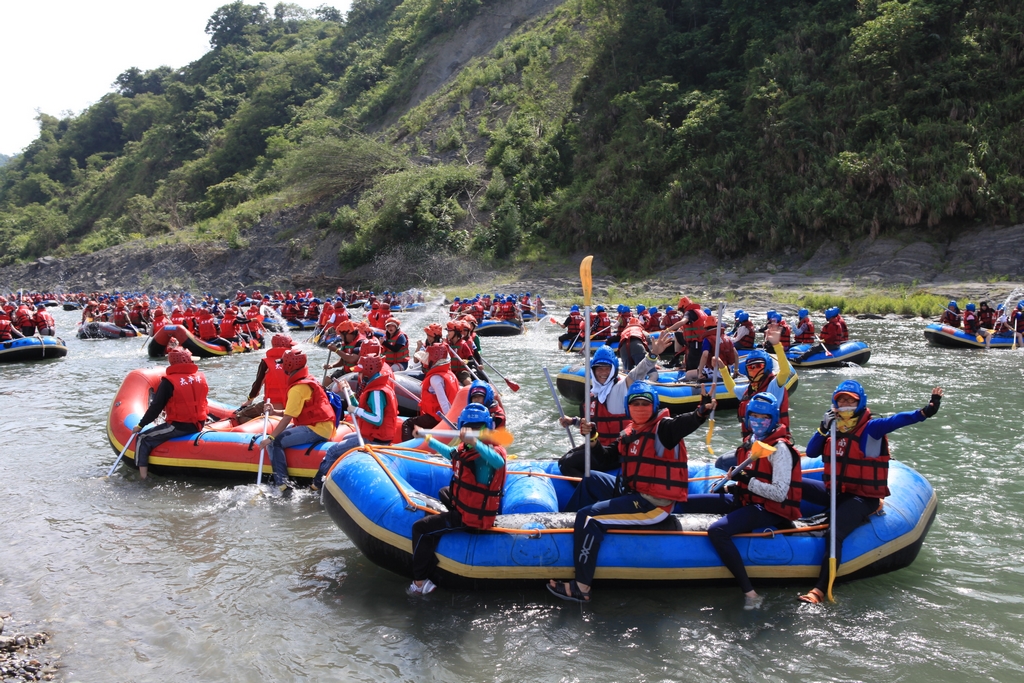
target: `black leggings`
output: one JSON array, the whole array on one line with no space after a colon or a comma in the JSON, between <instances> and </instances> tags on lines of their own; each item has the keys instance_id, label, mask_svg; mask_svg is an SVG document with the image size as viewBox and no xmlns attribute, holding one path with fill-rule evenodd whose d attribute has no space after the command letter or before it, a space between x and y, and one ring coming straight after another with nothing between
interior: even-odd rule
<instances>
[{"instance_id":1,"label":"black leggings","mask_svg":"<svg viewBox=\"0 0 1024 683\"><path fill-rule=\"evenodd\" d=\"M560 471L563 476L584 477L585 459L585 446L581 444L568 452L559 459L558 463ZM617 469L619 465L619 455L615 449L601 449L600 453L592 448L591 457L591 469L595 471L607 472ZM611 451L610 455L606 456L605 451Z\"/></svg>"},{"instance_id":2,"label":"black leggings","mask_svg":"<svg viewBox=\"0 0 1024 683\"><path fill-rule=\"evenodd\" d=\"M826 535L826 544L820 574L815 587L824 592L827 588L829 573L829 539L834 527L836 535L836 550L837 566L842 563L842 545L845 538L857 528L867 522L872 514L878 510L881 499L858 496L847 493L838 493L837 498L836 519ZM828 511L830 504L830 496L822 481L812 480L802 481L803 499L811 503L824 506Z\"/></svg>"},{"instance_id":3,"label":"black leggings","mask_svg":"<svg viewBox=\"0 0 1024 683\"><path fill-rule=\"evenodd\" d=\"M414 523L412 527L412 543L413 551L412 566L413 580L420 581L429 578L431 573L438 565L436 550L442 535L446 533L464 528L460 513L454 510L439 514L429 514Z\"/></svg>"}]
</instances>

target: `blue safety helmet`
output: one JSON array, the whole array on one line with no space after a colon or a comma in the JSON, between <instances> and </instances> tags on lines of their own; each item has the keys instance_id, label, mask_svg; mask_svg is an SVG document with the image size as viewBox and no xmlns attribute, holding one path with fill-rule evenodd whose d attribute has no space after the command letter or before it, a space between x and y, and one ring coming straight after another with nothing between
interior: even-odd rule
<instances>
[{"instance_id":1,"label":"blue safety helmet","mask_svg":"<svg viewBox=\"0 0 1024 683\"><path fill-rule=\"evenodd\" d=\"M831 320L840 314L840 309L837 305L836 307L832 307L825 310L825 314L826 320Z\"/></svg>"},{"instance_id":2,"label":"blue safety helmet","mask_svg":"<svg viewBox=\"0 0 1024 683\"><path fill-rule=\"evenodd\" d=\"M466 426L471 425L483 424L489 429L493 428L494 423L489 411L484 405L480 404L471 403L466 405L460 414L457 421L457 428L461 429Z\"/></svg>"},{"instance_id":3,"label":"blue safety helmet","mask_svg":"<svg viewBox=\"0 0 1024 683\"><path fill-rule=\"evenodd\" d=\"M767 392L760 392L753 397L747 404L744 420L744 426L750 430L749 419L752 414L758 414L770 416L772 421L766 433L770 433L778 425L779 419L779 402L776 396Z\"/></svg>"},{"instance_id":4,"label":"blue safety helmet","mask_svg":"<svg viewBox=\"0 0 1024 683\"><path fill-rule=\"evenodd\" d=\"M749 315L743 309L739 309L734 312L734 319L739 322L745 322L749 319Z\"/></svg>"},{"instance_id":5,"label":"blue safety helmet","mask_svg":"<svg viewBox=\"0 0 1024 683\"><path fill-rule=\"evenodd\" d=\"M481 380L474 380L470 386L468 394L470 398L482 390L484 394L484 405L490 405L494 400L494 392L490 384Z\"/></svg>"},{"instance_id":6,"label":"blue safety helmet","mask_svg":"<svg viewBox=\"0 0 1024 683\"><path fill-rule=\"evenodd\" d=\"M745 371L751 362L762 362L764 365L766 373L772 366L771 360L768 353L761 349L755 349L745 356Z\"/></svg>"},{"instance_id":7,"label":"blue safety helmet","mask_svg":"<svg viewBox=\"0 0 1024 683\"><path fill-rule=\"evenodd\" d=\"M648 309L648 312L653 314L654 313L658 312L658 308L657 306L653 306Z\"/></svg>"},{"instance_id":8,"label":"blue safety helmet","mask_svg":"<svg viewBox=\"0 0 1024 683\"><path fill-rule=\"evenodd\" d=\"M580 310L579 306L574 304L574 305L571 306L570 311L571 312L579 312Z\"/></svg>"},{"instance_id":9,"label":"blue safety helmet","mask_svg":"<svg viewBox=\"0 0 1024 683\"><path fill-rule=\"evenodd\" d=\"M629 309L625 305L621 304L619 304L616 309L618 314L622 314L627 313Z\"/></svg>"},{"instance_id":10,"label":"blue safety helmet","mask_svg":"<svg viewBox=\"0 0 1024 683\"><path fill-rule=\"evenodd\" d=\"M781 321L781 315L780 317L776 310L773 309L766 312L766 321L771 322L777 318Z\"/></svg>"},{"instance_id":11,"label":"blue safety helmet","mask_svg":"<svg viewBox=\"0 0 1024 683\"><path fill-rule=\"evenodd\" d=\"M798 312L798 319L802 319L809 316L809 311L805 308L801 308Z\"/></svg>"},{"instance_id":12,"label":"blue safety helmet","mask_svg":"<svg viewBox=\"0 0 1024 683\"><path fill-rule=\"evenodd\" d=\"M948 303L947 308L958 308L958 303L954 300L952 300Z\"/></svg>"},{"instance_id":13,"label":"blue safety helmet","mask_svg":"<svg viewBox=\"0 0 1024 683\"><path fill-rule=\"evenodd\" d=\"M603 305L599 305L595 307L595 312L599 313L605 311Z\"/></svg>"},{"instance_id":14,"label":"blue safety helmet","mask_svg":"<svg viewBox=\"0 0 1024 683\"><path fill-rule=\"evenodd\" d=\"M628 389L625 402L627 406L635 398L640 397L645 398L651 402L655 415L659 408L659 398L657 393L654 389L652 385L645 381L636 381Z\"/></svg>"},{"instance_id":15,"label":"blue safety helmet","mask_svg":"<svg viewBox=\"0 0 1024 683\"><path fill-rule=\"evenodd\" d=\"M1001 311L1004 310L1004 304L999 304L996 309L997 311Z\"/></svg>"},{"instance_id":16,"label":"blue safety helmet","mask_svg":"<svg viewBox=\"0 0 1024 683\"><path fill-rule=\"evenodd\" d=\"M460 297L457 296L453 298L453 303L462 301L461 300Z\"/></svg>"},{"instance_id":17,"label":"blue safety helmet","mask_svg":"<svg viewBox=\"0 0 1024 683\"><path fill-rule=\"evenodd\" d=\"M852 380L845 380L838 385L832 396L832 405L833 409L838 409L836 398L837 394L846 393L857 396L858 400L858 404L855 413L859 415L866 408L867 396L862 386L859 382Z\"/></svg>"},{"instance_id":18,"label":"blue safety helmet","mask_svg":"<svg viewBox=\"0 0 1024 683\"><path fill-rule=\"evenodd\" d=\"M607 346L600 346L594 353L590 364L592 369L598 365L610 365L613 369L613 376L618 373L619 365L619 360L616 354Z\"/></svg>"},{"instance_id":19,"label":"blue safety helmet","mask_svg":"<svg viewBox=\"0 0 1024 683\"><path fill-rule=\"evenodd\" d=\"M664 310L666 314L674 311L675 310L673 306L669 305L667 305Z\"/></svg>"},{"instance_id":20,"label":"blue safety helmet","mask_svg":"<svg viewBox=\"0 0 1024 683\"><path fill-rule=\"evenodd\" d=\"M531 295L531 293L530 292L526 292L525 295L526 297L530 297Z\"/></svg>"},{"instance_id":21,"label":"blue safety helmet","mask_svg":"<svg viewBox=\"0 0 1024 683\"><path fill-rule=\"evenodd\" d=\"M976 308L976 307L974 303L968 303L965 307L967 311L975 312Z\"/></svg>"},{"instance_id":22,"label":"blue safety helmet","mask_svg":"<svg viewBox=\"0 0 1024 683\"><path fill-rule=\"evenodd\" d=\"M1024 309L1024 300L1022 300L1018 302L1017 307L1019 309Z\"/></svg>"}]
</instances>

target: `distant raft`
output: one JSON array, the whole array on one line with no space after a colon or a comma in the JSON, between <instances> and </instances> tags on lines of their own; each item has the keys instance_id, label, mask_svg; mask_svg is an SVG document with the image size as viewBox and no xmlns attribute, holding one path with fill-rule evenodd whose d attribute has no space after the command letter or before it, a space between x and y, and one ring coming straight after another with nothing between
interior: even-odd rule
<instances>
[{"instance_id":1,"label":"distant raft","mask_svg":"<svg viewBox=\"0 0 1024 683\"><path fill-rule=\"evenodd\" d=\"M181 325L165 325L150 339L147 347L148 355L153 358L158 358L166 355L168 346L173 338L183 347L191 352L194 357L202 358L219 357L258 349L259 345L255 340L245 343L238 341L232 342L221 338L205 341L193 335L188 329Z\"/></svg>"},{"instance_id":2,"label":"distant raft","mask_svg":"<svg viewBox=\"0 0 1024 683\"><path fill-rule=\"evenodd\" d=\"M77 302L69 301L65 301L62 306L64 311L70 311L79 310L82 308L82 304Z\"/></svg>"},{"instance_id":3,"label":"distant raft","mask_svg":"<svg viewBox=\"0 0 1024 683\"><path fill-rule=\"evenodd\" d=\"M133 326L125 327L119 327L113 323L109 322L87 322L80 325L76 335L78 339L91 340L130 338L139 336L142 332Z\"/></svg>"},{"instance_id":4,"label":"distant raft","mask_svg":"<svg viewBox=\"0 0 1024 683\"><path fill-rule=\"evenodd\" d=\"M685 373L676 371L659 370L657 381L647 380L654 388L658 395L660 404L669 409L673 415L691 411L700 403L702 387L711 390L711 382L694 382L678 381ZM556 385L560 394L575 405L582 405L584 390L584 367L580 365L564 366L556 376ZM727 389L723 381L719 381L716 386L715 395L720 409L733 409L738 407L739 402L735 394ZM741 375L735 379L736 393L743 395L749 382L742 372L744 365L741 359ZM797 373L791 370L785 386L790 393L796 390L799 379ZM620 378L625 377L625 373L620 373Z\"/></svg>"},{"instance_id":5,"label":"distant raft","mask_svg":"<svg viewBox=\"0 0 1024 683\"><path fill-rule=\"evenodd\" d=\"M486 319L479 324L475 331L478 336L483 337L502 337L519 335L523 333L523 325L517 321L507 320L498 320Z\"/></svg>"},{"instance_id":6,"label":"distant raft","mask_svg":"<svg viewBox=\"0 0 1024 683\"><path fill-rule=\"evenodd\" d=\"M931 323L924 330L924 335L927 341L936 346L951 348L985 348L984 336L980 338L961 329L937 323ZM1013 332L1006 332L992 336L991 348L1001 348L1008 349L1013 347Z\"/></svg>"},{"instance_id":7,"label":"distant raft","mask_svg":"<svg viewBox=\"0 0 1024 683\"><path fill-rule=\"evenodd\" d=\"M787 358L794 367L803 368L820 368L839 367L850 364L863 365L870 359L871 353L870 346L864 341L848 341L839 345L838 349L826 351L820 345L803 344L791 346L786 353ZM819 350L805 358L801 359L806 352L816 346Z\"/></svg>"},{"instance_id":8,"label":"distant raft","mask_svg":"<svg viewBox=\"0 0 1024 683\"><path fill-rule=\"evenodd\" d=\"M0 363L34 361L65 357L69 351L65 343L61 338L47 336L33 336L0 342Z\"/></svg>"},{"instance_id":9,"label":"distant raft","mask_svg":"<svg viewBox=\"0 0 1024 683\"><path fill-rule=\"evenodd\" d=\"M444 587L464 589L529 585L539 590L542 580L573 578L573 512L563 512L577 482L559 478L557 462L509 460L500 512L493 529L485 531L454 530L441 536L437 551L439 566L432 578ZM397 447L350 450L329 472L321 498L332 519L370 561L407 578L412 575L411 525L426 515L446 510L435 496L451 479L451 465L442 459L420 451ZM707 538L706 529L718 516L683 514L678 504L674 514L663 524L638 530L611 530L601 547L596 579L647 585L663 582L735 582ZM905 464L890 461L889 485L892 492L881 511L846 537L837 577L840 581L876 575L906 567L915 560L937 511L937 497L929 481ZM801 519L792 525L733 537L751 578L780 582L815 580L828 547L822 510L805 502L801 513L820 516ZM710 465L690 463L689 493L706 493L725 473ZM804 478L820 478L821 459L803 459Z\"/></svg>"}]
</instances>

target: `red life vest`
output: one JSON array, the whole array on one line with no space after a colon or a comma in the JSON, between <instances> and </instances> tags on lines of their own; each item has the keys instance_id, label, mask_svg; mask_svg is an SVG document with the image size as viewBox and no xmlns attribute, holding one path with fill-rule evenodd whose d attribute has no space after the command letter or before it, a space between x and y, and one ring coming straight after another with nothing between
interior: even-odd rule
<instances>
[{"instance_id":1,"label":"red life vest","mask_svg":"<svg viewBox=\"0 0 1024 683\"><path fill-rule=\"evenodd\" d=\"M200 319L198 329L200 338L207 341L214 339L218 336L217 328L212 317L205 317Z\"/></svg>"},{"instance_id":2,"label":"red life vest","mask_svg":"<svg viewBox=\"0 0 1024 683\"><path fill-rule=\"evenodd\" d=\"M14 318L16 326L20 328L33 327L34 325L31 312L23 306L21 306L15 311Z\"/></svg>"},{"instance_id":3,"label":"red life vest","mask_svg":"<svg viewBox=\"0 0 1024 683\"><path fill-rule=\"evenodd\" d=\"M384 349L384 361L390 365L397 364L408 363L410 356L409 352L408 339L400 330L394 337L388 336L385 337L389 343L396 343L404 337L405 343L394 351L385 346Z\"/></svg>"},{"instance_id":4,"label":"red life vest","mask_svg":"<svg viewBox=\"0 0 1024 683\"><path fill-rule=\"evenodd\" d=\"M987 307L979 310L978 313L979 320L982 327L988 329L992 329L995 323L997 310Z\"/></svg>"},{"instance_id":5,"label":"red life vest","mask_svg":"<svg viewBox=\"0 0 1024 683\"><path fill-rule=\"evenodd\" d=\"M977 334L980 324L976 315L970 311L965 311L963 318L963 327L964 331L970 334Z\"/></svg>"},{"instance_id":6,"label":"red life vest","mask_svg":"<svg viewBox=\"0 0 1024 683\"><path fill-rule=\"evenodd\" d=\"M674 310L663 315L661 321L661 325L662 329L666 329L670 327L681 320L681 315L676 311Z\"/></svg>"},{"instance_id":7,"label":"red life vest","mask_svg":"<svg viewBox=\"0 0 1024 683\"><path fill-rule=\"evenodd\" d=\"M685 444L682 440L672 450L667 450L658 442L657 431L661 421L669 416L669 411L664 409L640 432L634 424L630 424L619 445L622 464L621 475L623 484L630 490L658 498L686 502L688 490L688 462Z\"/></svg>"},{"instance_id":8,"label":"red life vest","mask_svg":"<svg viewBox=\"0 0 1024 683\"><path fill-rule=\"evenodd\" d=\"M813 344L816 340L814 323L808 317L800 319L800 324L804 326L804 331L795 336L795 342L798 344Z\"/></svg>"},{"instance_id":9,"label":"red life vest","mask_svg":"<svg viewBox=\"0 0 1024 683\"><path fill-rule=\"evenodd\" d=\"M267 368L264 378L264 398L272 403L283 404L287 403L288 376L277 362L288 349L283 347L272 347L267 350L264 362Z\"/></svg>"},{"instance_id":10,"label":"red life vest","mask_svg":"<svg viewBox=\"0 0 1024 683\"><path fill-rule=\"evenodd\" d=\"M36 311L33 317L34 325L39 329L53 328L55 326L55 322L52 316L46 310Z\"/></svg>"},{"instance_id":11,"label":"red life vest","mask_svg":"<svg viewBox=\"0 0 1024 683\"><path fill-rule=\"evenodd\" d=\"M960 315L955 313L947 308L942 314L940 321L941 324L956 328L960 328L961 322Z\"/></svg>"},{"instance_id":12,"label":"red life vest","mask_svg":"<svg viewBox=\"0 0 1024 683\"><path fill-rule=\"evenodd\" d=\"M154 335L164 327L168 324L166 316L155 317L151 325L151 334Z\"/></svg>"},{"instance_id":13,"label":"red life vest","mask_svg":"<svg viewBox=\"0 0 1024 683\"><path fill-rule=\"evenodd\" d=\"M650 316L645 325L645 331L652 332L662 329L662 317L660 312L656 312Z\"/></svg>"},{"instance_id":14,"label":"red life vest","mask_svg":"<svg viewBox=\"0 0 1024 683\"><path fill-rule=\"evenodd\" d=\"M506 472L504 466L495 471L490 483L486 485L480 483L476 480L474 468L470 464L481 456L475 448L469 448L462 444L452 454L452 476L450 484L451 498L463 521L467 527L478 529L488 529L492 527L500 506ZM506 454L505 450L497 445L491 447L505 458Z\"/></svg>"},{"instance_id":15,"label":"red life vest","mask_svg":"<svg viewBox=\"0 0 1024 683\"><path fill-rule=\"evenodd\" d=\"M309 386L311 390L311 395L304 405L299 415L291 420L291 425L298 426L309 426L324 422L330 422L334 425L335 413L325 391L318 381L308 375L308 367L303 367L288 379L288 389L298 384L303 384Z\"/></svg>"},{"instance_id":16,"label":"red life vest","mask_svg":"<svg viewBox=\"0 0 1024 683\"><path fill-rule=\"evenodd\" d=\"M112 322L119 327L127 327L129 320L127 312L122 307L114 310Z\"/></svg>"},{"instance_id":17,"label":"red life vest","mask_svg":"<svg viewBox=\"0 0 1024 683\"><path fill-rule=\"evenodd\" d=\"M738 362L738 356L732 339L723 334L719 350L719 357L722 362L729 366L731 366Z\"/></svg>"},{"instance_id":18,"label":"red life vest","mask_svg":"<svg viewBox=\"0 0 1024 683\"><path fill-rule=\"evenodd\" d=\"M609 317L605 311L591 314L591 334L593 339L608 339L611 335L611 322Z\"/></svg>"},{"instance_id":19,"label":"red life vest","mask_svg":"<svg viewBox=\"0 0 1024 683\"><path fill-rule=\"evenodd\" d=\"M790 520L795 520L801 517L800 504L802 497L802 470L800 464L800 455L793 444L791 435L786 427L778 426L773 432L760 441L771 446L781 442L787 445L791 454L791 478L785 501L781 503L762 497L750 491L746 482L736 482L745 492L744 504L760 504L768 511ZM748 470L753 477L770 484L772 480L773 468L768 456L753 461ZM750 455L751 445L745 444L737 450L738 462L742 462Z\"/></svg>"},{"instance_id":20,"label":"red life vest","mask_svg":"<svg viewBox=\"0 0 1024 683\"><path fill-rule=\"evenodd\" d=\"M322 307L318 320L317 325L322 328L329 322L330 318L334 315L335 311L333 304L327 303Z\"/></svg>"},{"instance_id":21,"label":"red life vest","mask_svg":"<svg viewBox=\"0 0 1024 683\"><path fill-rule=\"evenodd\" d=\"M836 459L839 469L837 477L841 492L872 498L883 498L891 495L887 483L890 455L887 436L883 436L880 455L876 458L867 458L860 447L861 438L871 417L870 411L866 408L853 434L837 434ZM826 438L823 453L824 472L823 479L827 490L831 488L831 435Z\"/></svg>"},{"instance_id":22,"label":"red life vest","mask_svg":"<svg viewBox=\"0 0 1024 683\"><path fill-rule=\"evenodd\" d=\"M5 318L0 320L0 341L8 341L13 338L12 331L13 328L10 320Z\"/></svg>"},{"instance_id":23,"label":"red life vest","mask_svg":"<svg viewBox=\"0 0 1024 683\"><path fill-rule=\"evenodd\" d=\"M475 319L478 325L483 321L484 317L484 309L481 304L477 303L471 307L470 312Z\"/></svg>"},{"instance_id":24,"label":"red life vest","mask_svg":"<svg viewBox=\"0 0 1024 683\"><path fill-rule=\"evenodd\" d=\"M584 325L583 316L578 312L573 312L569 314L566 328L567 334L575 336L581 335Z\"/></svg>"},{"instance_id":25,"label":"red life vest","mask_svg":"<svg viewBox=\"0 0 1024 683\"><path fill-rule=\"evenodd\" d=\"M740 401L737 410L737 415L741 425L741 434L745 441L751 433L745 425L745 417L747 405L754 395L767 390L768 386L775 380L776 375L773 373L762 372L761 381L756 384L752 382L749 384ZM788 409L788 390L784 390L781 404L779 407L779 423L788 430L790 426L790 421Z\"/></svg>"},{"instance_id":26,"label":"red life vest","mask_svg":"<svg viewBox=\"0 0 1024 683\"><path fill-rule=\"evenodd\" d=\"M849 337L847 326L845 322L839 314L826 323L821 332L821 339L823 343L830 346L837 345L847 341Z\"/></svg>"},{"instance_id":27,"label":"red life vest","mask_svg":"<svg viewBox=\"0 0 1024 683\"><path fill-rule=\"evenodd\" d=\"M738 326L747 329L747 334L739 340L735 342L734 346L739 349L749 350L754 348L755 342L755 330L753 324L748 320L743 322Z\"/></svg>"},{"instance_id":28,"label":"red life vest","mask_svg":"<svg viewBox=\"0 0 1024 683\"><path fill-rule=\"evenodd\" d=\"M420 414L427 415L437 419L437 412L442 410L438 398L430 388L430 379L434 376L440 376L444 383L444 392L450 404L459 389L458 382L448 363L440 363L429 368L425 373L422 384L420 407Z\"/></svg>"},{"instance_id":29,"label":"red life vest","mask_svg":"<svg viewBox=\"0 0 1024 683\"><path fill-rule=\"evenodd\" d=\"M184 318L183 314L179 311L171 313L170 319L171 323L175 325L182 325L184 322Z\"/></svg>"},{"instance_id":30,"label":"red life vest","mask_svg":"<svg viewBox=\"0 0 1024 683\"><path fill-rule=\"evenodd\" d=\"M707 317L695 304L691 310L694 310L697 314L697 319L692 322L688 321L681 327L680 331L682 332L684 341L688 344L694 342L698 342L702 340L704 336L706 323L705 318Z\"/></svg>"},{"instance_id":31,"label":"red life vest","mask_svg":"<svg viewBox=\"0 0 1024 683\"><path fill-rule=\"evenodd\" d=\"M230 339L237 336L236 326L234 318L228 318L224 317L220 324L220 336L226 339Z\"/></svg>"},{"instance_id":32,"label":"red life vest","mask_svg":"<svg viewBox=\"0 0 1024 683\"><path fill-rule=\"evenodd\" d=\"M369 411L369 396L372 391L381 391L384 395L384 413L383 420L380 426L373 425L358 417L359 427L360 432L364 439L388 444L393 443L400 432L400 423L398 417L397 401L393 385L393 377L391 373L383 371L372 379L361 389L359 402L359 406Z\"/></svg>"},{"instance_id":33,"label":"red life vest","mask_svg":"<svg viewBox=\"0 0 1024 683\"><path fill-rule=\"evenodd\" d=\"M173 392L165 408L166 421L194 424L201 428L208 416L208 405L207 401L208 387L205 377L194 363L180 363L166 367L165 376L173 387Z\"/></svg>"},{"instance_id":34,"label":"red life vest","mask_svg":"<svg viewBox=\"0 0 1024 683\"><path fill-rule=\"evenodd\" d=\"M606 446L618 439L621 433L633 424L627 412L623 414L612 413L603 403L599 402L596 396L591 395L591 416L590 420L596 427L598 434L598 439L601 444Z\"/></svg>"},{"instance_id":35,"label":"red life vest","mask_svg":"<svg viewBox=\"0 0 1024 683\"><path fill-rule=\"evenodd\" d=\"M790 348L792 341L792 330L787 321L783 320L779 323L780 333L780 343L785 351Z\"/></svg>"},{"instance_id":36,"label":"red life vest","mask_svg":"<svg viewBox=\"0 0 1024 683\"><path fill-rule=\"evenodd\" d=\"M449 366L452 373L456 375L461 372L468 371L468 367L461 355L461 340L456 342L456 349L446 342L445 342L449 354L450 360Z\"/></svg>"}]
</instances>

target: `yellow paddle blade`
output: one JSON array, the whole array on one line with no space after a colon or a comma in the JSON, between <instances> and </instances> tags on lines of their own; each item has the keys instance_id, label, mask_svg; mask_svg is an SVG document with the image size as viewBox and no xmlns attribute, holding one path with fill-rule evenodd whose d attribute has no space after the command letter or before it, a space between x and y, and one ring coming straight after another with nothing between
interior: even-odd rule
<instances>
[{"instance_id":1,"label":"yellow paddle blade","mask_svg":"<svg viewBox=\"0 0 1024 683\"><path fill-rule=\"evenodd\" d=\"M711 444L715 423L714 417L708 420L708 430L705 441L709 454L713 456L714 454Z\"/></svg>"},{"instance_id":2,"label":"yellow paddle blade","mask_svg":"<svg viewBox=\"0 0 1024 683\"><path fill-rule=\"evenodd\" d=\"M757 459L767 457L776 452L776 448L760 441L755 441L751 449L751 457Z\"/></svg>"},{"instance_id":3,"label":"yellow paddle blade","mask_svg":"<svg viewBox=\"0 0 1024 683\"><path fill-rule=\"evenodd\" d=\"M506 429L502 427L497 429L482 429L479 433L479 438L486 442L495 444L504 447L511 445L514 441L514 435Z\"/></svg>"},{"instance_id":4,"label":"yellow paddle blade","mask_svg":"<svg viewBox=\"0 0 1024 683\"><path fill-rule=\"evenodd\" d=\"M837 560L834 556L829 559L829 578L827 592L827 599L831 602L835 602L832 590L834 581L837 573Z\"/></svg>"},{"instance_id":5,"label":"yellow paddle blade","mask_svg":"<svg viewBox=\"0 0 1024 683\"><path fill-rule=\"evenodd\" d=\"M978 343L982 343L984 342L984 338L983 335L979 334L977 335L976 336L976 340Z\"/></svg>"},{"instance_id":6,"label":"yellow paddle blade","mask_svg":"<svg viewBox=\"0 0 1024 683\"><path fill-rule=\"evenodd\" d=\"M591 267L593 259L592 254L584 258L580 265L580 275L584 297L584 306L591 306L592 282Z\"/></svg>"}]
</instances>

